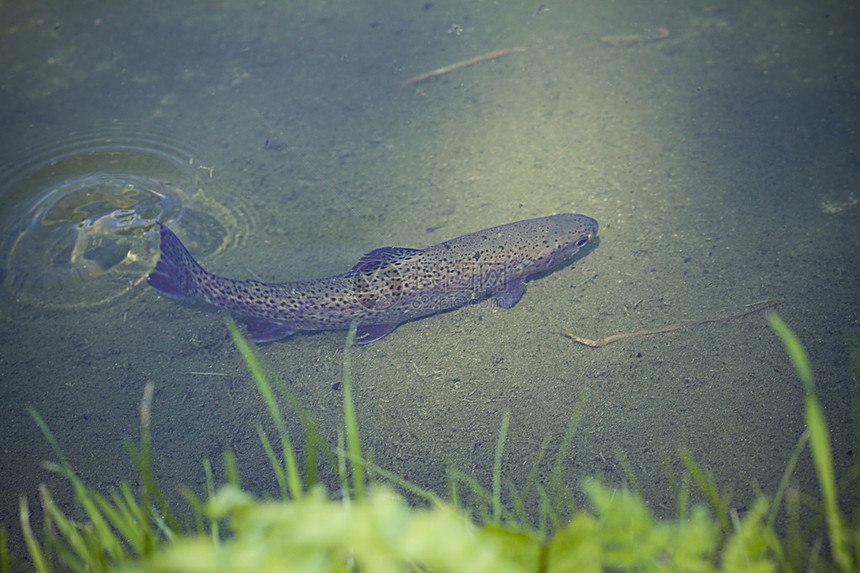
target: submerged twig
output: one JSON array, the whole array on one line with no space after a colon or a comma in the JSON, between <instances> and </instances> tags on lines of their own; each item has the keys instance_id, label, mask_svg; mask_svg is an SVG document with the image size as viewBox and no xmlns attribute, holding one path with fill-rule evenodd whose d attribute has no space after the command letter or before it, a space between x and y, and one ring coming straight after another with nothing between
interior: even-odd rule
<instances>
[{"instance_id":1,"label":"submerged twig","mask_svg":"<svg viewBox=\"0 0 860 573\"><path fill-rule=\"evenodd\" d=\"M662 40L670 36L670 29L662 27L655 30L644 33L637 34L619 35L604 36L599 39L603 43L615 47L628 47Z\"/></svg>"},{"instance_id":2,"label":"submerged twig","mask_svg":"<svg viewBox=\"0 0 860 573\"><path fill-rule=\"evenodd\" d=\"M642 329L631 332L624 332L596 340L589 339L575 335L565 330L560 331L563 335L570 338L576 342L594 348L602 347L617 341L629 338L646 335L671 332L692 326L705 324L720 323L725 322L746 316L753 313L782 304L786 300L781 299L766 301L751 309L729 316L717 318L687 321L671 325L656 328Z\"/></svg>"},{"instance_id":3,"label":"submerged twig","mask_svg":"<svg viewBox=\"0 0 860 573\"><path fill-rule=\"evenodd\" d=\"M462 68L484 61L492 60L501 57L512 54L525 52L526 48L513 48L499 50L485 54L434 70L411 78L405 81L401 82L401 85L406 86L417 84L433 77L437 77Z\"/></svg>"}]
</instances>

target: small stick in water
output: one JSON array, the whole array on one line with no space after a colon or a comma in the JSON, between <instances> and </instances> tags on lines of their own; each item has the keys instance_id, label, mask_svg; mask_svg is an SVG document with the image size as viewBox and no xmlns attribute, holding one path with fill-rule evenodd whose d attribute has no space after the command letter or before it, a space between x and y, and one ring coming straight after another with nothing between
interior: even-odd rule
<instances>
[{"instance_id":1,"label":"small stick in water","mask_svg":"<svg viewBox=\"0 0 860 573\"><path fill-rule=\"evenodd\" d=\"M603 43L615 47L629 47L637 45L659 41L669 37L671 32L668 28L662 27L652 31L640 34L618 35L604 36L599 39Z\"/></svg>"},{"instance_id":2,"label":"small stick in water","mask_svg":"<svg viewBox=\"0 0 860 573\"><path fill-rule=\"evenodd\" d=\"M617 334L596 340L593 340L578 336L564 330L560 331L563 335L570 338L576 342L594 348L599 348L620 340L646 335L671 332L692 326L705 324L720 323L743 317L756 312L782 304L785 299L764 301L760 306L729 316L718 318L687 321L671 325L649 329L642 329L631 332L626 332Z\"/></svg>"},{"instance_id":3,"label":"small stick in water","mask_svg":"<svg viewBox=\"0 0 860 573\"><path fill-rule=\"evenodd\" d=\"M459 69L484 61L488 61L512 54L525 52L526 48L512 48L499 50L485 54L428 72L411 78L401 83L401 85L406 86L417 84L431 78L443 75L455 70Z\"/></svg>"}]
</instances>

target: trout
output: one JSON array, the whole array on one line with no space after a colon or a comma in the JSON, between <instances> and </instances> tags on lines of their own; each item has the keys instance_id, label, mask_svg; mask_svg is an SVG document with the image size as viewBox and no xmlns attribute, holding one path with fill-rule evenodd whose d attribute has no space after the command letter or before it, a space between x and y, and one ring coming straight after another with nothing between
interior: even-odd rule
<instances>
[{"instance_id":1,"label":"trout","mask_svg":"<svg viewBox=\"0 0 860 573\"><path fill-rule=\"evenodd\" d=\"M197 299L246 317L249 334L254 341L261 342L276 340L298 332L347 329L354 321L358 322L356 341L363 344L379 340L404 322L478 302L492 296L501 307L510 308L522 297L528 276L558 268L597 236L598 221L584 215L565 213L500 225L455 238L426 248L382 247L365 254L349 272L324 278L280 283L266 283L254 280L233 280L209 273L198 264L178 238L166 225L160 223L160 259L147 282L161 293L178 299Z\"/></svg>"}]
</instances>

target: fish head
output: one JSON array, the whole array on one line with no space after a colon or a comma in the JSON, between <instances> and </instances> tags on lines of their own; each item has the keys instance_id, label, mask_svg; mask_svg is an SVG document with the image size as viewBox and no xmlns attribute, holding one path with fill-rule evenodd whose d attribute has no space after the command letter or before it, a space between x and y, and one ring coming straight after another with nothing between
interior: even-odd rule
<instances>
[{"instance_id":1,"label":"fish head","mask_svg":"<svg viewBox=\"0 0 860 573\"><path fill-rule=\"evenodd\" d=\"M564 214L571 217L563 217L561 224L563 228L561 231L562 238L560 242L559 254L565 261L571 257L597 237L599 225L595 219L581 214Z\"/></svg>"},{"instance_id":2,"label":"fish head","mask_svg":"<svg viewBox=\"0 0 860 573\"><path fill-rule=\"evenodd\" d=\"M571 258L597 236L599 226L597 221L590 217L579 214L565 213L544 218L540 220L541 231L535 234L534 249L532 261L528 269L529 273L541 272L559 266Z\"/></svg>"}]
</instances>

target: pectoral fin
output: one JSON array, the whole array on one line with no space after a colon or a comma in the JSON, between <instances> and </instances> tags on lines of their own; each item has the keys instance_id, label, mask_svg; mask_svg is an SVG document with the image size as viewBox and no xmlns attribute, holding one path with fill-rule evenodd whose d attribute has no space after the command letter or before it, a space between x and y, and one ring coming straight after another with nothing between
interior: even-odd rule
<instances>
[{"instance_id":1,"label":"pectoral fin","mask_svg":"<svg viewBox=\"0 0 860 573\"><path fill-rule=\"evenodd\" d=\"M523 296L525 289L525 280L521 278L510 281L506 284L498 291L493 294L494 298L501 307L506 308L512 307Z\"/></svg>"},{"instance_id":2,"label":"pectoral fin","mask_svg":"<svg viewBox=\"0 0 860 573\"><path fill-rule=\"evenodd\" d=\"M357 328L356 335L356 342L359 344L366 344L381 339L395 329L400 323L389 323L387 324L365 325L361 325Z\"/></svg>"}]
</instances>

